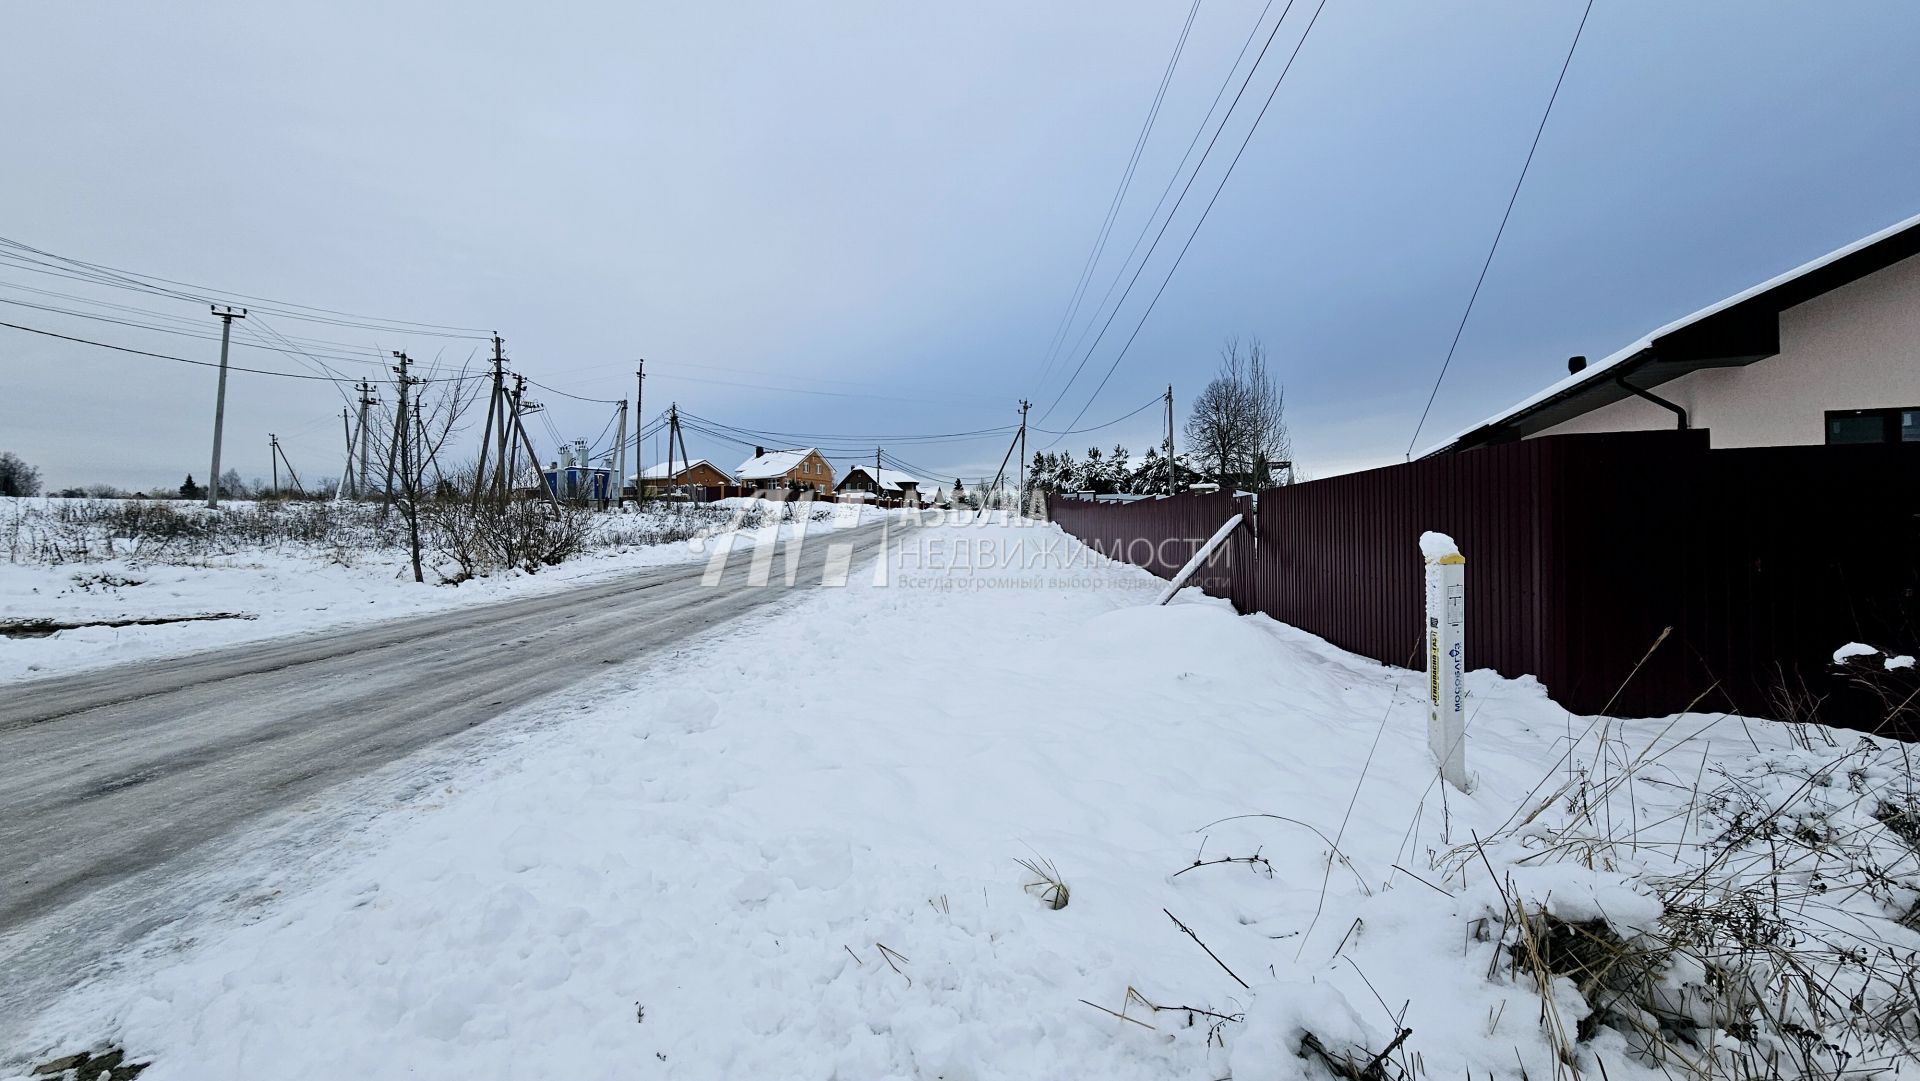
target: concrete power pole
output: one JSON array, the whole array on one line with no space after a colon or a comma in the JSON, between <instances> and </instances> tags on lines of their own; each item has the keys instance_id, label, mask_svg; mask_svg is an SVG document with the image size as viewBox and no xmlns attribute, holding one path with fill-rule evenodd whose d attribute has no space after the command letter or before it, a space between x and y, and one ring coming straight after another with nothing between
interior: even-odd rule
<instances>
[{"instance_id":1,"label":"concrete power pole","mask_svg":"<svg viewBox=\"0 0 1920 1081\"><path fill-rule=\"evenodd\" d=\"M363 379L355 388L359 395L358 402L359 406L357 436L359 453L358 472L358 481L354 488L356 498L364 498L369 490L369 408L378 402L374 395L376 387Z\"/></svg>"},{"instance_id":2,"label":"concrete power pole","mask_svg":"<svg viewBox=\"0 0 1920 1081\"><path fill-rule=\"evenodd\" d=\"M628 459L627 443L629 436L629 403L624 399L619 402L619 409L615 463L616 474L612 485L612 497L616 511L620 508L624 499L624 489L627 478L626 466Z\"/></svg>"},{"instance_id":3,"label":"concrete power pole","mask_svg":"<svg viewBox=\"0 0 1920 1081\"><path fill-rule=\"evenodd\" d=\"M1027 494L1025 488L1025 471L1027 466L1026 445L1027 418L1031 403L1023 398L1020 402L1021 420L1019 435L1019 450L1020 458L1019 473L1018 502L1020 516L1025 517L1027 512Z\"/></svg>"},{"instance_id":4,"label":"concrete power pole","mask_svg":"<svg viewBox=\"0 0 1920 1081\"><path fill-rule=\"evenodd\" d=\"M639 437L639 430L644 424L644 358L637 362L636 377L636 392L634 416L634 460L636 508L640 505L644 497L643 441Z\"/></svg>"},{"instance_id":5,"label":"concrete power pole","mask_svg":"<svg viewBox=\"0 0 1920 1081\"><path fill-rule=\"evenodd\" d=\"M222 320L221 346L210 472L207 486L208 496L207 507L218 508L221 451L231 326L234 318L246 318L247 312L245 308L235 309L230 306L210 306L210 311Z\"/></svg>"},{"instance_id":6,"label":"concrete power pole","mask_svg":"<svg viewBox=\"0 0 1920 1081\"><path fill-rule=\"evenodd\" d=\"M1177 476L1174 455L1174 410L1173 387L1169 384L1166 391L1167 411L1167 468L1169 488L1168 497L1172 497L1175 491L1175 485Z\"/></svg>"},{"instance_id":7,"label":"concrete power pole","mask_svg":"<svg viewBox=\"0 0 1920 1081\"><path fill-rule=\"evenodd\" d=\"M277 496L279 489L279 447L276 434L270 432L270 460L272 465L273 477L272 491Z\"/></svg>"},{"instance_id":8,"label":"concrete power pole","mask_svg":"<svg viewBox=\"0 0 1920 1081\"><path fill-rule=\"evenodd\" d=\"M346 450L346 463L341 480L341 487L336 489L336 500L345 486L351 486L352 481L354 449L354 434L349 411L343 407L342 414L343 428Z\"/></svg>"},{"instance_id":9,"label":"concrete power pole","mask_svg":"<svg viewBox=\"0 0 1920 1081\"><path fill-rule=\"evenodd\" d=\"M496 460L494 480L497 498L503 502L511 496L512 476L510 465L509 430L505 417L508 406L504 381L504 362L503 341L497 333L493 335L494 357L494 392L499 412L499 425L494 434ZM483 445L481 455L483 462L487 452L483 437Z\"/></svg>"},{"instance_id":10,"label":"concrete power pole","mask_svg":"<svg viewBox=\"0 0 1920 1081\"><path fill-rule=\"evenodd\" d=\"M674 445L679 429L677 402L670 405L669 416L669 427L667 445L667 455L665 483L670 492L675 481L674 468L674 458L675 452Z\"/></svg>"}]
</instances>

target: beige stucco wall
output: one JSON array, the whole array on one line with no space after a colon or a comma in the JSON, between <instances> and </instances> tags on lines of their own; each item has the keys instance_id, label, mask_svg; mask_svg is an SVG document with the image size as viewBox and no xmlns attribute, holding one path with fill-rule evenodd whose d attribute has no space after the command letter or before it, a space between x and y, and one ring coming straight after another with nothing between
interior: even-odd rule
<instances>
[{"instance_id":1,"label":"beige stucco wall","mask_svg":"<svg viewBox=\"0 0 1920 1081\"><path fill-rule=\"evenodd\" d=\"M1920 406L1920 257L1912 257L1780 314L1781 353L1745 367L1701 370L1651 389L1688 410L1693 427L1711 429L1710 443L1717 448L1824 443L1824 413L1829 410ZM1677 422L1672 412L1638 398L1628 398L1536 434L1547 435L1670 428Z\"/></svg>"}]
</instances>

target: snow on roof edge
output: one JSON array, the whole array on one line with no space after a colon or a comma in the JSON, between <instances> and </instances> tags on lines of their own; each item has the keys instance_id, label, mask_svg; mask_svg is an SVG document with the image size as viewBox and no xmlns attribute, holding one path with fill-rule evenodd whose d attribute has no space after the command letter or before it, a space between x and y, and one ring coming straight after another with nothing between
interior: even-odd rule
<instances>
[{"instance_id":1,"label":"snow on roof edge","mask_svg":"<svg viewBox=\"0 0 1920 1081\"><path fill-rule=\"evenodd\" d=\"M1572 373L1530 396L1422 451L1417 457L1425 457L1445 449L1475 431L1496 424L1585 381L1592 380L1628 358L1650 348L1653 340L1718 313L1739 303L1805 275L1920 224L1920 212L1905 219L1662 326L1577 373Z\"/></svg>"}]
</instances>

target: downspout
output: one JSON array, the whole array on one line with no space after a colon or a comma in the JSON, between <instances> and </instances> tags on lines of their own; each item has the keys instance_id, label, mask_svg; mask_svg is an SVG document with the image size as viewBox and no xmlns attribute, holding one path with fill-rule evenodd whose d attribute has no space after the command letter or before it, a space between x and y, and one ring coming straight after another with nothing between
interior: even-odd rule
<instances>
[{"instance_id":1,"label":"downspout","mask_svg":"<svg viewBox=\"0 0 1920 1081\"><path fill-rule=\"evenodd\" d=\"M1671 411L1678 417L1678 430L1688 430L1690 426L1688 413L1683 407L1627 382L1624 375L1615 376L1614 381L1618 386L1643 399Z\"/></svg>"}]
</instances>

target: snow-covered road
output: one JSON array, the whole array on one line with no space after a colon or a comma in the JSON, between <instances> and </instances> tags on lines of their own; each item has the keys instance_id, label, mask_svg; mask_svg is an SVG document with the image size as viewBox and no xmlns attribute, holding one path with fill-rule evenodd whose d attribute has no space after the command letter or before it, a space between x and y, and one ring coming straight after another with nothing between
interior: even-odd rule
<instances>
[{"instance_id":1,"label":"snow-covered road","mask_svg":"<svg viewBox=\"0 0 1920 1081\"><path fill-rule=\"evenodd\" d=\"M769 587L748 584L754 568L744 547L712 582L705 563L642 572L569 591L438 614L9 686L0 701L0 965L0 1019L18 1019L88 969L97 957L172 919L183 908L180 883L196 874L203 845L266 814L298 807L314 794L627 662L678 648L708 629L846 571L883 544L883 527L870 524L778 550ZM786 551L799 556L789 580Z\"/></svg>"}]
</instances>

